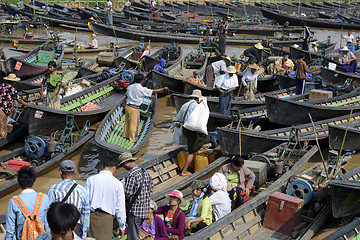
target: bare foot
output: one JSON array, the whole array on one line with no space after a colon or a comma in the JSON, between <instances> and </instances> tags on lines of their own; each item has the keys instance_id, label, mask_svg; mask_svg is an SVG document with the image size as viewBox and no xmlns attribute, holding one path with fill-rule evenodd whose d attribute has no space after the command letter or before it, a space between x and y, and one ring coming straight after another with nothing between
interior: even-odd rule
<instances>
[{"instance_id":1,"label":"bare foot","mask_svg":"<svg viewBox=\"0 0 360 240\"><path fill-rule=\"evenodd\" d=\"M192 175L192 173L187 171L185 171L181 173L181 176L188 176Z\"/></svg>"}]
</instances>

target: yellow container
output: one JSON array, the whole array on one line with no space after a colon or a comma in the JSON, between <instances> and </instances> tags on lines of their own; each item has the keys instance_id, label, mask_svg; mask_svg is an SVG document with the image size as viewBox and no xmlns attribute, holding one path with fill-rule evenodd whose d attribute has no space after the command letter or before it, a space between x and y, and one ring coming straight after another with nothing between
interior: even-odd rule
<instances>
[{"instance_id":1,"label":"yellow container","mask_svg":"<svg viewBox=\"0 0 360 240\"><path fill-rule=\"evenodd\" d=\"M195 169L194 173L195 172L199 171L209 165L209 161L207 155L200 151L197 153L196 153L195 157L195 161L194 166L195 164L194 171Z\"/></svg>"},{"instance_id":2,"label":"yellow container","mask_svg":"<svg viewBox=\"0 0 360 240\"><path fill-rule=\"evenodd\" d=\"M241 67L241 63L235 63L235 66L234 66L237 72L240 72Z\"/></svg>"},{"instance_id":3,"label":"yellow container","mask_svg":"<svg viewBox=\"0 0 360 240\"><path fill-rule=\"evenodd\" d=\"M177 157L178 165L181 171L182 170L183 170L187 156L188 155L186 151L182 151L178 153ZM190 164L188 171L193 170L194 168L194 162L193 160Z\"/></svg>"}]
</instances>

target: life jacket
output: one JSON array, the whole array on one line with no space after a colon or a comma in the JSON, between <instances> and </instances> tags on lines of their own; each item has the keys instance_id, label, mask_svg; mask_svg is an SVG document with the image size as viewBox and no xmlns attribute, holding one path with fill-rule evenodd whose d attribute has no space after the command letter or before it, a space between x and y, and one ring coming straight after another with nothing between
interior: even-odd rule
<instances>
[{"instance_id":1,"label":"life jacket","mask_svg":"<svg viewBox=\"0 0 360 240\"><path fill-rule=\"evenodd\" d=\"M19 196L15 196L12 198L23 214L25 218L25 222L24 222L21 240L35 240L39 234L45 232L42 221L41 220L39 216L39 213L41 208L43 197L43 193L37 193L37 196L32 215L22 200Z\"/></svg>"}]
</instances>

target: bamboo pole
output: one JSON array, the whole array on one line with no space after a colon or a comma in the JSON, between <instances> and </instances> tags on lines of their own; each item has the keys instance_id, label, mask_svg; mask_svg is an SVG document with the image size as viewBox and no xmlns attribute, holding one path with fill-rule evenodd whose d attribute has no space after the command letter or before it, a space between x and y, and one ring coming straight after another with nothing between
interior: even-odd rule
<instances>
[{"instance_id":1,"label":"bamboo pole","mask_svg":"<svg viewBox=\"0 0 360 240\"><path fill-rule=\"evenodd\" d=\"M310 113L307 114L309 115L312 125L315 136L316 143L318 147L319 152L321 157L324 169L325 172L328 180L329 180L328 171L327 173L326 166L323 154L322 153L319 142L317 137L317 133L315 127L312 117Z\"/></svg>"}]
</instances>

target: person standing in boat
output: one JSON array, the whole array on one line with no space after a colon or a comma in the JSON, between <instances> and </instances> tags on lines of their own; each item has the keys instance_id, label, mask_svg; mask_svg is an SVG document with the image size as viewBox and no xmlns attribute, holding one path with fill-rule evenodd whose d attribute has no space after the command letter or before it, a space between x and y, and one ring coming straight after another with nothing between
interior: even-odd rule
<instances>
[{"instance_id":1,"label":"person standing in boat","mask_svg":"<svg viewBox=\"0 0 360 240\"><path fill-rule=\"evenodd\" d=\"M85 48L87 49L98 49L98 42L96 38L96 34L92 34L91 37L92 40L88 47Z\"/></svg>"},{"instance_id":2,"label":"person standing in boat","mask_svg":"<svg viewBox=\"0 0 360 240\"><path fill-rule=\"evenodd\" d=\"M153 192L154 186L150 174L142 168L138 166L135 162L138 158L133 157L130 152L124 152L118 156L120 167L124 167L128 172L123 181L124 187L125 196L127 203L127 239L139 239L140 230L143 222L150 214L150 193Z\"/></svg>"},{"instance_id":3,"label":"person standing in boat","mask_svg":"<svg viewBox=\"0 0 360 240\"><path fill-rule=\"evenodd\" d=\"M244 56L248 57L248 59L247 63L251 64L255 63L259 63L261 61L262 57L262 49L264 48L262 44L260 43L258 43L253 46L249 48L244 51Z\"/></svg>"},{"instance_id":4,"label":"person standing in boat","mask_svg":"<svg viewBox=\"0 0 360 240\"><path fill-rule=\"evenodd\" d=\"M256 64L251 64L247 67L251 70L247 70L242 78L242 82L246 89L245 94L245 100L252 101L256 100L255 99L254 95L257 91L257 87L258 75L257 70L260 69L258 65Z\"/></svg>"},{"instance_id":5,"label":"person standing in boat","mask_svg":"<svg viewBox=\"0 0 360 240\"><path fill-rule=\"evenodd\" d=\"M207 66L204 79L205 79L206 85L208 87L213 88L214 86L215 79L215 75L219 73L222 74L226 73L226 69L227 67L232 61L230 57L223 57L223 59L212 63Z\"/></svg>"},{"instance_id":6,"label":"person standing in boat","mask_svg":"<svg viewBox=\"0 0 360 240\"><path fill-rule=\"evenodd\" d=\"M345 36L341 35L342 39L345 39L346 41L346 45L353 44L353 45L355 44L354 41L355 38L354 35L353 35L351 30L349 30L347 35Z\"/></svg>"},{"instance_id":7,"label":"person standing in boat","mask_svg":"<svg viewBox=\"0 0 360 240\"><path fill-rule=\"evenodd\" d=\"M44 89L46 84L46 105L51 108L60 109L60 88L67 88L66 84L62 83L62 75L56 72L56 65L55 61L50 61L48 64L48 72L45 76L42 82L41 87L41 101L44 97Z\"/></svg>"},{"instance_id":8,"label":"person standing in boat","mask_svg":"<svg viewBox=\"0 0 360 240\"><path fill-rule=\"evenodd\" d=\"M345 67L347 73L356 73L357 71L357 59L355 55L350 51L349 50L347 46L344 46L341 50L341 51L339 55L339 64L344 67Z\"/></svg>"},{"instance_id":9,"label":"person standing in boat","mask_svg":"<svg viewBox=\"0 0 360 240\"><path fill-rule=\"evenodd\" d=\"M14 84L20 80L14 73L10 73L8 76L3 78L5 82L0 84L0 140L7 137L7 128L8 122L13 121L7 117L12 113L12 112L15 100L24 105L25 106L29 105L31 103L27 103L21 99L20 99L17 91L14 87Z\"/></svg>"},{"instance_id":10,"label":"person standing in boat","mask_svg":"<svg viewBox=\"0 0 360 240\"><path fill-rule=\"evenodd\" d=\"M225 175L227 179L228 184L231 190L227 189L232 203L232 207L233 209L243 204L242 192L245 192L246 195L249 196L254 183L256 177L254 173L248 168L244 164L244 160L239 156L233 156L231 159L231 163L226 164L222 166L219 172ZM245 182L248 178L246 186L245 187Z\"/></svg>"},{"instance_id":11,"label":"person standing in boat","mask_svg":"<svg viewBox=\"0 0 360 240\"><path fill-rule=\"evenodd\" d=\"M132 20L131 19L128 11L130 10L131 2L130 0L125 0L124 2L124 6L123 11L126 19Z\"/></svg>"},{"instance_id":12,"label":"person standing in boat","mask_svg":"<svg viewBox=\"0 0 360 240\"><path fill-rule=\"evenodd\" d=\"M150 13L154 14L155 12L155 8L156 4L155 0L150 0Z\"/></svg>"},{"instance_id":13,"label":"person standing in boat","mask_svg":"<svg viewBox=\"0 0 360 240\"><path fill-rule=\"evenodd\" d=\"M228 31L228 18L229 17L225 16L219 26L218 32L219 36L219 48L220 54L225 54L226 50L226 38Z\"/></svg>"},{"instance_id":14,"label":"person standing in boat","mask_svg":"<svg viewBox=\"0 0 360 240\"><path fill-rule=\"evenodd\" d=\"M236 70L234 66L229 66L227 69L227 73L221 76L220 80L216 83L216 88L219 90L220 94L218 108L218 113L223 114L227 116L230 116L231 101L232 101L233 95L233 91L239 86L237 74L236 76Z\"/></svg>"},{"instance_id":15,"label":"person standing in boat","mask_svg":"<svg viewBox=\"0 0 360 240\"><path fill-rule=\"evenodd\" d=\"M303 30L304 28L303 33L303 40L302 49L307 51L309 50L309 46L310 38L311 33L305 22L302 23Z\"/></svg>"},{"instance_id":16,"label":"person standing in boat","mask_svg":"<svg viewBox=\"0 0 360 240\"><path fill-rule=\"evenodd\" d=\"M94 30L92 28L92 24L95 23L97 23L93 17L90 17L89 20L88 25L88 29L90 30Z\"/></svg>"},{"instance_id":17,"label":"person standing in boat","mask_svg":"<svg viewBox=\"0 0 360 240\"><path fill-rule=\"evenodd\" d=\"M105 17L106 25L113 25L112 10L113 12L112 8L113 6L111 0L107 0L106 4L105 2L106 13Z\"/></svg>"},{"instance_id":18,"label":"person standing in boat","mask_svg":"<svg viewBox=\"0 0 360 240\"><path fill-rule=\"evenodd\" d=\"M167 64L167 60L162 58L161 58L159 63L155 65L153 69L154 71L162 73L168 75L168 73L165 68L166 64Z\"/></svg>"},{"instance_id":19,"label":"person standing in boat","mask_svg":"<svg viewBox=\"0 0 360 240\"><path fill-rule=\"evenodd\" d=\"M313 73L313 70L308 69L308 67L305 61L305 55L303 52L301 55L300 53L300 58L295 62L295 66L296 72L295 70L296 86L296 95L303 94L305 90L305 83L306 73Z\"/></svg>"},{"instance_id":20,"label":"person standing in boat","mask_svg":"<svg viewBox=\"0 0 360 240\"><path fill-rule=\"evenodd\" d=\"M151 97L152 93L157 93L166 92L168 89L168 87L164 87L160 89L149 89L142 86L142 84L144 77L142 74L136 74L134 78L134 83L127 87L126 96L125 116L124 137L128 139L132 142L136 142L137 140L139 121L140 123L140 105L142 104L144 97Z\"/></svg>"},{"instance_id":21,"label":"person standing in boat","mask_svg":"<svg viewBox=\"0 0 360 240\"><path fill-rule=\"evenodd\" d=\"M201 149L205 149L211 146L210 141L210 136L203 133L198 132L189 130L181 126L188 120L190 115L196 108L200 104L200 100L203 96L200 90L196 89L197 90L193 90L192 95L190 95L191 100L182 105L176 117L175 122L180 123L182 131L183 136L187 139L188 154L181 174L183 176L191 175L191 172L187 171L190 165L194 158L194 154Z\"/></svg>"}]
</instances>

